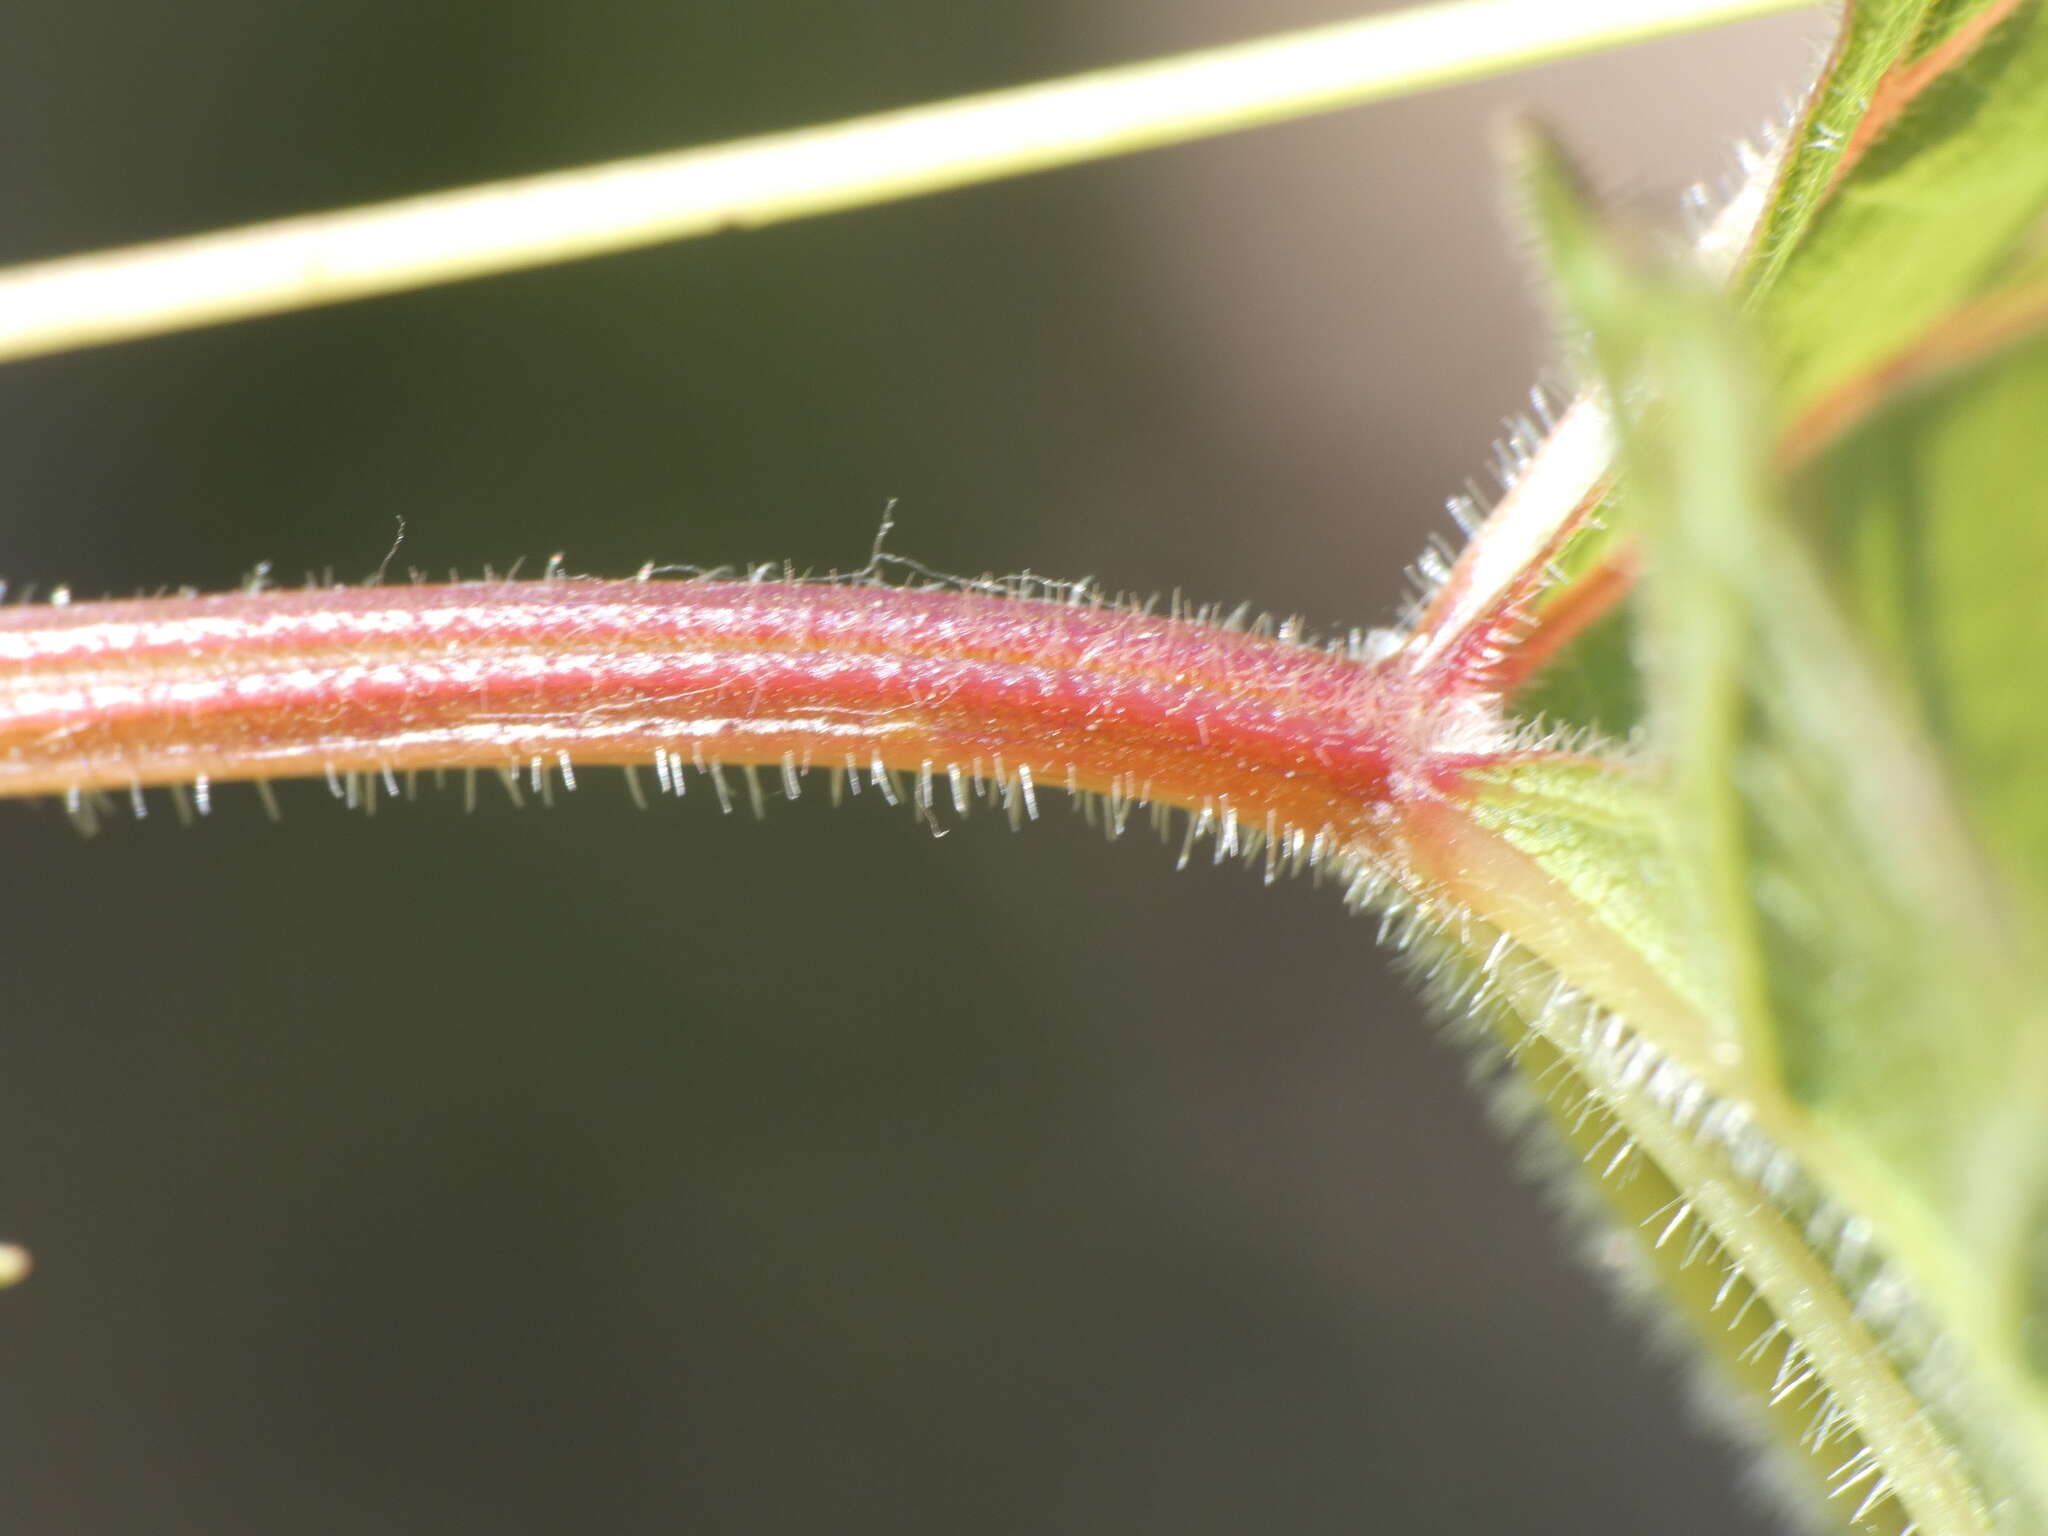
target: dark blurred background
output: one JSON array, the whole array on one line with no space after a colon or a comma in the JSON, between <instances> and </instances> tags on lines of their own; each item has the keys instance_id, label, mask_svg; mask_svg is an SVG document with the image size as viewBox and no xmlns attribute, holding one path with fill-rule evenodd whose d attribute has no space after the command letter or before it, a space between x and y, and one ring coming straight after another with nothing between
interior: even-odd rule
<instances>
[{"instance_id":1,"label":"dark blurred background","mask_svg":"<svg viewBox=\"0 0 2048 1536\"><path fill-rule=\"evenodd\" d=\"M1141 838L1109 848L1064 812L1022 837L983 817L938 841L871 801L721 820L704 796L641 814L607 773L549 814L431 799L362 820L301 786L275 828L239 788L195 831L162 813L83 842L50 806L0 808L0 1232L34 1247L39 1273L0 1301L0 1526L10 1532L1479 1532L1763 1529L1723 1445L1693 1427L1677 1378L1575 1253L1361 924L1326 895L1172 861ZM572 569L621 575L652 559L860 565L887 499L900 500L895 548L953 571L1032 570L1257 603L1337 626L1390 620L1411 558L1550 350L1491 169L1489 129L1511 103L1558 123L1616 195L1663 212L1796 88L1825 32L1812 13L1308 124L827 220L0 370L0 570L89 595L377 567L405 518L400 565L467 571L565 550ZM8 0L0 10L0 259L18 260L809 122L1351 14L1343 0L802 4Z\"/></svg>"}]
</instances>

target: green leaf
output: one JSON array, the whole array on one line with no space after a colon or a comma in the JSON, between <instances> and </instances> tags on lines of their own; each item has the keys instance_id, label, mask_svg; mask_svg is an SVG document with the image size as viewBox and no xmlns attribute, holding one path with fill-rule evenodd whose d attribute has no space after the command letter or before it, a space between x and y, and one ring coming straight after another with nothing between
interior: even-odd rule
<instances>
[{"instance_id":1,"label":"green leaf","mask_svg":"<svg viewBox=\"0 0 2048 1536\"><path fill-rule=\"evenodd\" d=\"M1885 78L1993 7L1989 0L1859 0L1845 7L1840 30L1830 58L1789 135L1787 151L1751 245L1740 283L1746 292L1757 296L1770 291L1801 248L1804 236L1840 176L1845 155Z\"/></svg>"},{"instance_id":2,"label":"green leaf","mask_svg":"<svg viewBox=\"0 0 2048 1536\"><path fill-rule=\"evenodd\" d=\"M1983 4L1928 5L1911 39L1871 81L1869 66L1899 32L1900 8L1853 6L1849 38L1873 124L1860 135L1854 119L1810 124L1805 133L1842 144L1797 162L1742 285L1777 393L1788 409L1798 410L1905 346L1943 316L1991 287L2048 205L2048 7L2028 0L1996 0ZM1851 82L1839 68L1828 84L1826 111L1833 111Z\"/></svg>"},{"instance_id":3,"label":"green leaf","mask_svg":"<svg viewBox=\"0 0 2048 1536\"><path fill-rule=\"evenodd\" d=\"M2031 466L2047 374L2031 346L1874 415L1804 476L1798 521L1772 462L1776 436L1755 353L1726 301L1686 277L1644 277L1591 222L1563 166L1543 148L1532 153L1532 202L1566 294L1592 330L1611 398L1622 402L1623 511L1645 544L1644 624L1654 756L1664 803L1620 840L1535 767L1514 840L1707 1008L1730 1079L1820 1200L1856 1224L1858 1261L1817 1249L1932 1422L1966 1458L1982 1505L2031 1530L2048 1520L2048 1399L2039 1343L2048 1311L2041 1284L2048 1183L2048 1050L2038 938L1985 859L1954 789L1995 780L2009 791L1976 826L2031 826L2017 781L2039 743L2014 725L2009 675L1985 663L2035 619L2039 591L1976 606L1952 580L1941 602L1897 595L1926 542L1999 572L1992 528L2010 522L2011 474ZM1908 1489L1891 1423L1860 1423L1917 1518L1943 1501L1934 1484ZM1672 888L1648 899L1628 888L1632 872L1655 866L1642 841L1661 826ZM1852 585L1846 602L1822 574L1828 553L1886 578ZM1529 809L1544 795L1571 830L1529 831ZM1909 1328L1887 1325L1885 1308L1914 1312ZM1962 746L1960 775L1940 754L1944 743ZM1939 740L1923 720L1957 719ZM1894 673L1917 669L1918 696ZM1976 532L1935 532L1976 519Z\"/></svg>"},{"instance_id":4,"label":"green leaf","mask_svg":"<svg viewBox=\"0 0 2048 1536\"><path fill-rule=\"evenodd\" d=\"M1602 514L1648 542L1642 649L1656 745L1668 765L1668 828L1693 969L1720 980L1728 1012L1717 1025L1786 1151L1907 1278L1921 1315L1913 1329L1880 1330L1882 1347L2014 1529L2048 1525L2048 1056L2041 916L2048 903L2048 803L2036 784L2048 737L2034 694L2013 673L2048 637L2048 535L2035 514L2048 369L2040 240L2048 176L2048 22L2038 4L1857 5L1737 289L1752 323L1744 337L1700 293L1640 277L1585 225L1554 172L1549 225L1564 285L1596 335L1604 371L1627 402L1627 489ZM1524 807L1515 835L1617 931L1668 957L1676 936L1645 939L1646 905L1614 900L1623 860ZM1556 669L1612 720L1623 668L1595 630ZM1769 464L1782 422L1798 419L1785 450L1803 465L1788 489Z\"/></svg>"},{"instance_id":5,"label":"green leaf","mask_svg":"<svg viewBox=\"0 0 2048 1536\"><path fill-rule=\"evenodd\" d=\"M2030 0L1864 0L1849 6L1832 57L1797 123L1735 280L1780 411L1797 414L1854 381L1960 306L1980 298L2032 249L2048 204L2048 11ZM1640 689L1634 665L1609 624L1567 647L1518 707L1525 716L1540 715L1620 737L1637 724ZM1627 532L1627 512L1609 499L1593 529L1558 561L1568 575L1582 570Z\"/></svg>"},{"instance_id":6,"label":"green leaf","mask_svg":"<svg viewBox=\"0 0 2048 1536\"><path fill-rule=\"evenodd\" d=\"M1949 761L1977 835L2037 909L2048 906L2048 796L2041 793L2041 765L2048 760L2048 719L2038 687L2025 685L2036 659L2048 654L2048 519L2040 516L2040 487L2048 481L2048 432L2042 431L2048 392L2048 284L2016 290L1955 319L1889 372L1889 393L1876 397L1802 468L1796 483L1799 509L1860 630L1875 647Z\"/></svg>"}]
</instances>

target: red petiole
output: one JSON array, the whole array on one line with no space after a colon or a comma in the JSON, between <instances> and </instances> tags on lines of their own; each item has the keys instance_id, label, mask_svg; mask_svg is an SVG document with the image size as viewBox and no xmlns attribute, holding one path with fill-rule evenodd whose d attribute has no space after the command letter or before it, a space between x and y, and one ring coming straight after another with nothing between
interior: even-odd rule
<instances>
[{"instance_id":1,"label":"red petiole","mask_svg":"<svg viewBox=\"0 0 2048 1536\"><path fill-rule=\"evenodd\" d=\"M680 792L684 769L773 768L795 794L806 770L821 769L895 792L894 773L927 809L981 780L1035 815L1037 790L1051 787L1187 808L1232 844L1259 835L1286 854L1377 861L1413 806L1442 797L1460 771L1511 750L1494 701L1472 685L1407 663L1105 605L853 584L563 580L224 594L0 610L0 794L68 794L82 808L106 793L299 775L388 778L425 769L492 769L536 779L590 764L654 764L664 786Z\"/></svg>"}]
</instances>

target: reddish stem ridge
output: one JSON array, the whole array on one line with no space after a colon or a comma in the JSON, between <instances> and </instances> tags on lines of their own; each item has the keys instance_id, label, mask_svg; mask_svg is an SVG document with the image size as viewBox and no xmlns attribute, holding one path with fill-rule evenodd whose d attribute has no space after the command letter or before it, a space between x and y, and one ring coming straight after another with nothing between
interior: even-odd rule
<instances>
[{"instance_id":1,"label":"reddish stem ridge","mask_svg":"<svg viewBox=\"0 0 2048 1536\"><path fill-rule=\"evenodd\" d=\"M1459 770L1499 755L1505 738L1491 703L1401 665L1192 621L1087 604L852 584L557 580L229 594L0 610L0 794L84 793L183 783L459 768L555 773L583 763L682 765L779 765L788 781L811 767L871 777L913 772L926 798L937 775L995 781L1036 809L1034 784L1175 805L1250 829L1361 854L1384 844L1405 805L1441 797Z\"/></svg>"}]
</instances>

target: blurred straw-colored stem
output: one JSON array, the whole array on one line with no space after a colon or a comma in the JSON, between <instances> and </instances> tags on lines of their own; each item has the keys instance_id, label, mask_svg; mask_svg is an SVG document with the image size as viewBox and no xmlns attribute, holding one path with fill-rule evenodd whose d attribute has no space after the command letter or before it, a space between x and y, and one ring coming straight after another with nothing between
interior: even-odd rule
<instances>
[{"instance_id":1,"label":"blurred straw-colored stem","mask_svg":"<svg viewBox=\"0 0 2048 1536\"><path fill-rule=\"evenodd\" d=\"M1053 81L804 129L0 270L0 361L336 302L868 205L1203 137L1427 89L1678 32L1797 8L1812 0L1458 0Z\"/></svg>"}]
</instances>

